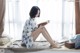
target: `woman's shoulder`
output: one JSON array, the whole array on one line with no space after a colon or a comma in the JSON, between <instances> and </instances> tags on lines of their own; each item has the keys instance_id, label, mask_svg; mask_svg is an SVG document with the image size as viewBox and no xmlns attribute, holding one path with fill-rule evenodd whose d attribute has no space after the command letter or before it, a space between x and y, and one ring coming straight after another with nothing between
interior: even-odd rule
<instances>
[{"instance_id":1,"label":"woman's shoulder","mask_svg":"<svg viewBox=\"0 0 80 53\"><path fill-rule=\"evenodd\" d=\"M26 24L30 23L34 23L35 21L35 19L27 19L25 23Z\"/></svg>"}]
</instances>

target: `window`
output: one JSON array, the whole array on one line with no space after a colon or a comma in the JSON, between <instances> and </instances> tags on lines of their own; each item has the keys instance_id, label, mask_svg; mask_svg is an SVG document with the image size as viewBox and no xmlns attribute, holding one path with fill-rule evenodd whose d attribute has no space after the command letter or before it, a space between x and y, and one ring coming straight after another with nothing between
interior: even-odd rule
<instances>
[{"instance_id":1,"label":"window","mask_svg":"<svg viewBox=\"0 0 80 53\"><path fill-rule=\"evenodd\" d=\"M29 16L29 12L32 6L35 5L40 7L41 11L41 15L39 19L37 19L38 22L36 23L39 23L43 21L50 20L50 23L44 27L48 28L47 29L52 38L58 41L64 38L64 37L71 38L74 34L75 36L75 15L74 2L70 2L66 0L7 0L6 3L6 8L5 23L5 30L4 32L14 39L21 39L22 35L22 32L24 24L27 18L28 20ZM41 35L38 39L38 40L41 39Z\"/></svg>"}]
</instances>

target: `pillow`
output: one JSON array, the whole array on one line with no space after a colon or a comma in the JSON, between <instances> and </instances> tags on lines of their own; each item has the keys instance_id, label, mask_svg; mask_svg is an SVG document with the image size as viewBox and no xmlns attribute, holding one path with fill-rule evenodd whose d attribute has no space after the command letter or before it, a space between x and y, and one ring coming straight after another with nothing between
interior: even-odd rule
<instances>
[{"instance_id":1,"label":"pillow","mask_svg":"<svg viewBox=\"0 0 80 53\"><path fill-rule=\"evenodd\" d=\"M0 46L2 46L8 43L9 41L10 43L10 38L6 36L2 37L0 37Z\"/></svg>"},{"instance_id":2,"label":"pillow","mask_svg":"<svg viewBox=\"0 0 80 53\"><path fill-rule=\"evenodd\" d=\"M75 35L75 38L71 39L71 41L75 43L75 48L78 49L80 48L80 34Z\"/></svg>"},{"instance_id":3,"label":"pillow","mask_svg":"<svg viewBox=\"0 0 80 53\"><path fill-rule=\"evenodd\" d=\"M77 35L75 41L75 47L76 49L80 48L80 35Z\"/></svg>"}]
</instances>

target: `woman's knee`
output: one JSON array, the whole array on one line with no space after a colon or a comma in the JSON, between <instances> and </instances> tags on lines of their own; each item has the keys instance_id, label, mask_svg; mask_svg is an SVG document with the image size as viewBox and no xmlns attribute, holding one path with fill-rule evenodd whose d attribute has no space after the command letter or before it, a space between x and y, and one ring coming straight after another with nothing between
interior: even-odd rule
<instances>
[{"instance_id":1,"label":"woman's knee","mask_svg":"<svg viewBox=\"0 0 80 53\"><path fill-rule=\"evenodd\" d=\"M38 27L41 29L46 28L43 26Z\"/></svg>"},{"instance_id":2,"label":"woman's knee","mask_svg":"<svg viewBox=\"0 0 80 53\"><path fill-rule=\"evenodd\" d=\"M46 29L43 25L42 30Z\"/></svg>"}]
</instances>

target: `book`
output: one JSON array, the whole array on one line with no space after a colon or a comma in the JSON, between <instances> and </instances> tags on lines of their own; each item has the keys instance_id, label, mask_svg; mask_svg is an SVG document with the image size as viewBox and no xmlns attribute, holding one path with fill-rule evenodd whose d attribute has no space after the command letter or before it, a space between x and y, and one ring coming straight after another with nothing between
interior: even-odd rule
<instances>
[{"instance_id":1,"label":"book","mask_svg":"<svg viewBox=\"0 0 80 53\"><path fill-rule=\"evenodd\" d=\"M43 22L39 24L38 23L38 28L40 26L44 26L50 22L49 20L44 22Z\"/></svg>"}]
</instances>

